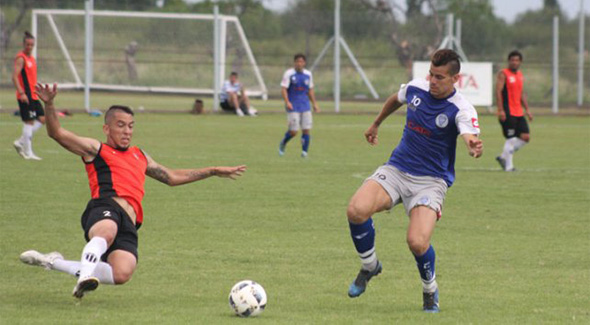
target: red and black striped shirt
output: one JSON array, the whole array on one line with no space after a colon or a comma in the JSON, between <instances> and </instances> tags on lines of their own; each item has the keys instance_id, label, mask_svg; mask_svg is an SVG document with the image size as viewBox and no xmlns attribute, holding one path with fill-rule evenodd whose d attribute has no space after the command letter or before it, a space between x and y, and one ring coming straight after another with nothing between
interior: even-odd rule
<instances>
[{"instance_id":1,"label":"red and black striped shirt","mask_svg":"<svg viewBox=\"0 0 590 325\"><path fill-rule=\"evenodd\" d=\"M144 186L145 180L145 174L147 166L147 159L143 152L136 146L129 147L127 150L118 150L106 144L101 144L98 153L92 162L85 162L92 198L120 197L126 200L133 208L136 214L136 224L139 226L143 221L143 211L141 203L145 192Z\"/></svg>"}]
</instances>

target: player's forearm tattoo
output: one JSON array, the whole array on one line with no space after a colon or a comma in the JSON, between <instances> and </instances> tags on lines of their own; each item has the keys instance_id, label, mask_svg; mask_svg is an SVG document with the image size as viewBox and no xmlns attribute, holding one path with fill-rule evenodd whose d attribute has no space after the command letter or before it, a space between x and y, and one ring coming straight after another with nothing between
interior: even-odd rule
<instances>
[{"instance_id":1,"label":"player's forearm tattoo","mask_svg":"<svg viewBox=\"0 0 590 325\"><path fill-rule=\"evenodd\" d=\"M189 178L192 180L198 180L206 178L212 176L216 175L216 171L215 168L207 168L209 169L201 170L203 169L197 170L193 170L189 172Z\"/></svg>"},{"instance_id":2,"label":"player's forearm tattoo","mask_svg":"<svg viewBox=\"0 0 590 325\"><path fill-rule=\"evenodd\" d=\"M170 185L170 175L164 170L158 166L156 167L149 167L149 165L146 171L146 175L147 175L163 183Z\"/></svg>"}]
</instances>

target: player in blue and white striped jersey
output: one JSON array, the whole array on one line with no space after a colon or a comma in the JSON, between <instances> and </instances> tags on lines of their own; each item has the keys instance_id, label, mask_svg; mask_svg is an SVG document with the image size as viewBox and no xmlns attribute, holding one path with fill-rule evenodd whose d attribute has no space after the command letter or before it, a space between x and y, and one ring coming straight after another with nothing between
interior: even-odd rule
<instances>
[{"instance_id":1,"label":"player in blue and white striped jersey","mask_svg":"<svg viewBox=\"0 0 590 325\"><path fill-rule=\"evenodd\" d=\"M309 70L305 69L306 59L303 54L296 54L294 57L294 67L286 71L281 82L281 90L287 112L288 124L288 129L279 145L279 155L283 157L286 145L290 139L294 137L301 128L302 132L302 157L307 158L310 141L310 132L312 125L312 115L310 105L310 100L313 107L314 112L319 112L320 110L315 99L313 79L312 74Z\"/></svg>"},{"instance_id":2,"label":"player in blue and white striped jersey","mask_svg":"<svg viewBox=\"0 0 590 325\"><path fill-rule=\"evenodd\" d=\"M375 253L375 231L371 215L388 209L402 202L410 219L407 234L407 243L416 260L423 286L423 311L430 312L439 312L439 294L435 271L435 253L430 241L436 222L440 219L446 191L455 181L454 167L457 136L462 137L471 156L477 158L483 154L483 145L478 136L480 132L476 110L453 86L459 80L460 62L457 53L451 50L438 50L432 57L430 69L430 80L418 79L413 80L387 99L378 117L365 133L366 140L372 145L377 145L379 125L391 114L404 104L407 104L406 122L401 140L386 164L378 168L374 174L367 179L350 200L347 213L352 238L362 263L362 268L349 288L349 297L357 297L365 291L368 281L382 271L382 266Z\"/></svg>"}]
</instances>

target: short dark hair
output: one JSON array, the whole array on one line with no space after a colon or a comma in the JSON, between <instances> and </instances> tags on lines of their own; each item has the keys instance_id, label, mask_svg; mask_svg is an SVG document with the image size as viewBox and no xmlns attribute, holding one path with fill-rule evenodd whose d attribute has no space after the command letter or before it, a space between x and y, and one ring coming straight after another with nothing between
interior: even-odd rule
<instances>
[{"instance_id":1,"label":"short dark hair","mask_svg":"<svg viewBox=\"0 0 590 325\"><path fill-rule=\"evenodd\" d=\"M522 53L517 50L515 50L511 51L508 55L508 60L509 60L514 56L518 56L521 61L523 60L523 56Z\"/></svg>"},{"instance_id":2,"label":"short dark hair","mask_svg":"<svg viewBox=\"0 0 590 325\"><path fill-rule=\"evenodd\" d=\"M237 77L238 76L238 72L232 71L230 74L230 76L236 76Z\"/></svg>"},{"instance_id":3,"label":"short dark hair","mask_svg":"<svg viewBox=\"0 0 590 325\"><path fill-rule=\"evenodd\" d=\"M26 31L24 32L23 43L28 39L35 39L35 38L30 32Z\"/></svg>"},{"instance_id":4,"label":"short dark hair","mask_svg":"<svg viewBox=\"0 0 590 325\"><path fill-rule=\"evenodd\" d=\"M131 108L127 106L117 105L112 105L107 111L105 114L104 121L105 119L105 124L108 124L108 121L114 113L116 111L123 111L123 112L133 116L135 114L134 113Z\"/></svg>"},{"instance_id":5,"label":"short dark hair","mask_svg":"<svg viewBox=\"0 0 590 325\"><path fill-rule=\"evenodd\" d=\"M307 62L306 57L303 53L298 53L294 55L294 57L293 61L295 61L300 58L302 58L305 62L306 60Z\"/></svg>"},{"instance_id":6,"label":"short dark hair","mask_svg":"<svg viewBox=\"0 0 590 325\"><path fill-rule=\"evenodd\" d=\"M431 59L431 63L436 67L443 66L449 64L449 73L451 76L455 75L460 72L461 67L459 55L455 51L448 49L443 49L436 51L433 55Z\"/></svg>"}]
</instances>

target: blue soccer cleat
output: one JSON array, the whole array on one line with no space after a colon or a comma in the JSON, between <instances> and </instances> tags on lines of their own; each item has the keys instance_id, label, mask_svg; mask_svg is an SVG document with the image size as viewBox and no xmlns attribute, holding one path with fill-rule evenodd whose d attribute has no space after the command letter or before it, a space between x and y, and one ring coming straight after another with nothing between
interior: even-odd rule
<instances>
[{"instance_id":1,"label":"blue soccer cleat","mask_svg":"<svg viewBox=\"0 0 590 325\"><path fill-rule=\"evenodd\" d=\"M366 289L367 284L372 277L376 276L382 272L382 264L378 261L377 267L372 271L361 269L353 283L352 282L349 288L348 293L348 297L354 298L360 296Z\"/></svg>"},{"instance_id":2,"label":"blue soccer cleat","mask_svg":"<svg viewBox=\"0 0 590 325\"><path fill-rule=\"evenodd\" d=\"M429 293L425 292L423 292L423 311L429 313L437 313L440 311L439 308L439 292L438 288L433 292Z\"/></svg>"}]
</instances>

